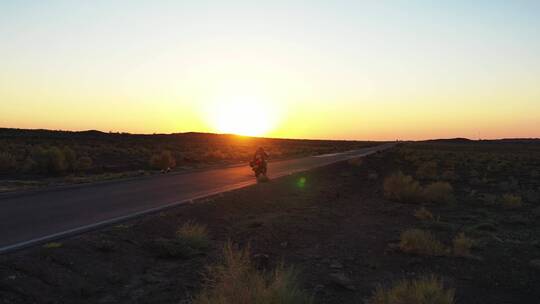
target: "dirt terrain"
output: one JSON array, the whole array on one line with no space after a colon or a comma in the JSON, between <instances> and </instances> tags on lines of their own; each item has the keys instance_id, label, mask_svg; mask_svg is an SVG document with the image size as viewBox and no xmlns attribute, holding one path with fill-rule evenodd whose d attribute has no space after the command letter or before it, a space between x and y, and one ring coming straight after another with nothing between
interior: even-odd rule
<instances>
[{"instance_id":1,"label":"dirt terrain","mask_svg":"<svg viewBox=\"0 0 540 304\"><path fill-rule=\"evenodd\" d=\"M433 274L442 278L446 287L455 289L456 303L539 303L540 297L540 228L540 174L540 146L536 143L494 143L447 143L409 144L362 159L339 163L209 198L195 203L84 235L5 255L0 257L0 303L189 303L191 297L199 292L206 265L213 265L219 259L222 247L229 240L241 247L250 246L253 259L260 269L271 269L281 261L300 270L303 288L314 295L316 303L364 303L379 285L386 286L404 278L417 278L426 274ZM423 187L434 181L444 181L452 185L452 198L444 202L399 202L388 198L383 187L385 178L400 170L418 180ZM452 254L427 255L407 253L400 249L400 234L411 227L429 231L446 246L451 247L452 239L462 232L474 241L470 254L459 256ZM174 239L175 231L186 221L195 221L208 227L211 243L208 249L176 254L169 240ZM420 219L414 216L420 206L425 206L434 216L430 219ZM515 204L509 196L521 198L519 204Z\"/></svg>"}]
</instances>

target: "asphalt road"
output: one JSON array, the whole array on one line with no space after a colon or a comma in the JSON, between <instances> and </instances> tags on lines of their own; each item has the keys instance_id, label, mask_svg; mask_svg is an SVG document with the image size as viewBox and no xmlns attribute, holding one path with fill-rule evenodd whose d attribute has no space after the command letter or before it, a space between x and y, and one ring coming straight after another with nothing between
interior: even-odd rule
<instances>
[{"instance_id":1,"label":"asphalt road","mask_svg":"<svg viewBox=\"0 0 540 304\"><path fill-rule=\"evenodd\" d=\"M173 206L189 202L195 199L250 185L256 182L250 168L247 165L180 174L163 175L147 178L119 181L53 189L24 193L9 194L0 196L0 253L9 251L79 233L148 213L155 212ZM274 178L348 159L369 154L392 146L392 143L348 152L273 162L269 163L269 177Z\"/></svg>"}]
</instances>

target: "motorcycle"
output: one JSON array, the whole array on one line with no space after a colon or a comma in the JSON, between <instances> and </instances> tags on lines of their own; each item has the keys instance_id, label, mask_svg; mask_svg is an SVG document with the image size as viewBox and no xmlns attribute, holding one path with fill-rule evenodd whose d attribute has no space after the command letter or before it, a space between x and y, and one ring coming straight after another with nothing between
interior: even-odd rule
<instances>
[{"instance_id":1,"label":"motorcycle","mask_svg":"<svg viewBox=\"0 0 540 304\"><path fill-rule=\"evenodd\" d=\"M258 159L250 162L250 166L252 169L258 181L266 181L268 180L267 173L267 165L265 161Z\"/></svg>"}]
</instances>

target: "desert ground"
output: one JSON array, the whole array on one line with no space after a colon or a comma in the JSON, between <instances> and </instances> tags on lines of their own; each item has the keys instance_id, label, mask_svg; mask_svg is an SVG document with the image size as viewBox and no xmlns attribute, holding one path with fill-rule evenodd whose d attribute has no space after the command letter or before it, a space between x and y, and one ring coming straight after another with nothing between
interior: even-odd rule
<instances>
[{"instance_id":1,"label":"desert ground","mask_svg":"<svg viewBox=\"0 0 540 304\"><path fill-rule=\"evenodd\" d=\"M366 157L337 163L200 200L193 203L89 233L0 256L0 303L209 303L224 284L215 275L217 265L221 265L229 249L244 253L253 272L268 274L278 269L294 269L298 276L290 278L304 303L400 303L387 301L399 282L416 282L428 278L437 281L435 292L454 303L538 303L540 297L540 144L536 141L477 141L456 140L404 143L392 149ZM419 290L425 285L410 285Z\"/></svg>"},{"instance_id":2,"label":"desert ground","mask_svg":"<svg viewBox=\"0 0 540 304\"><path fill-rule=\"evenodd\" d=\"M172 171L179 172L244 163L249 161L258 147L264 147L272 160L279 160L347 151L380 144L380 142L354 141L281 139L251 137L223 134L200 133L150 134L108 133L97 131L84 131L78 132L64 131L16 129L0 128L0 193L73 184L87 183L141 177Z\"/></svg>"}]
</instances>

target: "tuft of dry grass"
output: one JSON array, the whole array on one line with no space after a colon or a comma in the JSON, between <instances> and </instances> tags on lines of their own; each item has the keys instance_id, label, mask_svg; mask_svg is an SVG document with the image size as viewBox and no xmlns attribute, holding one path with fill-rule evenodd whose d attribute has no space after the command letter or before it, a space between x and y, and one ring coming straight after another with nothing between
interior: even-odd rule
<instances>
[{"instance_id":1,"label":"tuft of dry grass","mask_svg":"<svg viewBox=\"0 0 540 304\"><path fill-rule=\"evenodd\" d=\"M187 245L194 249L203 249L209 247L208 233L206 225L198 224L192 220L183 224L180 228L176 233L178 237L188 244Z\"/></svg>"},{"instance_id":2,"label":"tuft of dry grass","mask_svg":"<svg viewBox=\"0 0 540 304\"><path fill-rule=\"evenodd\" d=\"M439 256L446 255L448 252L447 248L428 231L423 230L419 229L408 229L401 233L399 246L401 251L408 253L416 254L420 255Z\"/></svg>"},{"instance_id":3,"label":"tuft of dry grass","mask_svg":"<svg viewBox=\"0 0 540 304\"><path fill-rule=\"evenodd\" d=\"M405 175L400 171L394 174L393 174L386 178L385 178L383 186L384 190L384 195L389 199L399 201L401 202L416 203L420 201L422 197L422 189L418 182L411 177L412 176Z\"/></svg>"},{"instance_id":4,"label":"tuft of dry grass","mask_svg":"<svg viewBox=\"0 0 540 304\"><path fill-rule=\"evenodd\" d=\"M152 246L158 256L165 258L180 258L187 259L199 254L209 247L209 242L207 230L205 225L198 224L193 221L188 221L181 226L176 232L176 237L171 239L165 238L159 238L153 241Z\"/></svg>"},{"instance_id":5,"label":"tuft of dry grass","mask_svg":"<svg viewBox=\"0 0 540 304\"><path fill-rule=\"evenodd\" d=\"M48 249L54 249L63 247L63 244L59 242L50 242L45 244L41 247Z\"/></svg>"},{"instance_id":6,"label":"tuft of dry grass","mask_svg":"<svg viewBox=\"0 0 540 304\"><path fill-rule=\"evenodd\" d=\"M509 209L513 209L520 208L522 205L522 200L521 196L510 194L504 194L501 199L501 203L503 207Z\"/></svg>"},{"instance_id":7,"label":"tuft of dry grass","mask_svg":"<svg viewBox=\"0 0 540 304\"><path fill-rule=\"evenodd\" d=\"M389 289L378 287L372 297L368 302L371 304L451 304L455 303L455 291L452 289L446 289L443 284L442 280L432 275L414 280L401 280Z\"/></svg>"},{"instance_id":8,"label":"tuft of dry grass","mask_svg":"<svg viewBox=\"0 0 540 304\"><path fill-rule=\"evenodd\" d=\"M416 210L414 214L415 217L420 220L433 220L434 218L433 214L428 210L424 207L420 207L422 208Z\"/></svg>"},{"instance_id":9,"label":"tuft of dry grass","mask_svg":"<svg viewBox=\"0 0 540 304\"><path fill-rule=\"evenodd\" d=\"M282 265L278 266L274 271L267 273L259 272L254 266L250 257L250 252L249 248L242 250L237 250L229 243L225 245L223 252L223 263L209 268L206 280L206 284L201 293L194 298L193 304L250 304L254 303L261 304L308 304L313 303L313 298L299 288L297 272L290 268L286 268Z\"/></svg>"},{"instance_id":10,"label":"tuft of dry grass","mask_svg":"<svg viewBox=\"0 0 540 304\"><path fill-rule=\"evenodd\" d=\"M471 255L470 250L475 242L473 240L465 236L464 232L460 232L453 240L453 254L456 256L466 257Z\"/></svg>"},{"instance_id":11,"label":"tuft of dry grass","mask_svg":"<svg viewBox=\"0 0 540 304\"><path fill-rule=\"evenodd\" d=\"M446 203L452 201L453 197L453 187L447 182L433 182L424 188L423 192L423 196L427 201L435 203Z\"/></svg>"}]
</instances>

